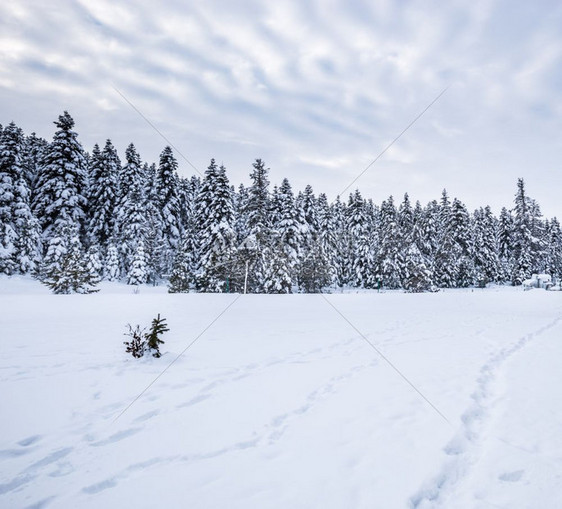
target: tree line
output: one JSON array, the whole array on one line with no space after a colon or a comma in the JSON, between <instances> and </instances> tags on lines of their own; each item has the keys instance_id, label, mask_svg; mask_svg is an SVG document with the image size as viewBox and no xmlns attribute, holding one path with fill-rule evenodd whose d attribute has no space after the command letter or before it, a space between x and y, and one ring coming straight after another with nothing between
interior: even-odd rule
<instances>
[{"instance_id":1,"label":"tree line","mask_svg":"<svg viewBox=\"0 0 562 509\"><path fill-rule=\"evenodd\" d=\"M527 195L524 180L518 179L513 208L503 208L497 218L487 205L470 213L464 204L443 191L439 199L422 206L418 200L414 205L406 193L398 204L391 196L378 205L355 190L346 200L329 201L324 193L316 195L310 185L295 193L287 177L272 188L269 179L269 170L261 159L256 159L250 171L251 185L231 186L224 166L212 159L203 176L179 177L177 161L170 147L164 147L157 164L144 162L132 142L127 148L122 162L111 140L87 153L79 142L72 117L66 111L55 121L56 131L51 142L25 133L13 122L0 129L0 274L32 274L58 293L92 291L100 280L123 281L132 285L167 282L170 292L238 292L267 293L318 292L340 287L401 289L416 292L437 288L484 286L489 283L520 284L534 273L547 273L558 279L562 278L562 236L557 218L543 219L538 203Z\"/></svg>"}]
</instances>

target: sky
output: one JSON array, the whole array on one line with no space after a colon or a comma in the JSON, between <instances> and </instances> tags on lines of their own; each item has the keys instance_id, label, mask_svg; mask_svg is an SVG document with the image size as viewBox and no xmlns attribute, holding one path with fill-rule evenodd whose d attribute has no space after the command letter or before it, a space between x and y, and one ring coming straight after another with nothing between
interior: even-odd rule
<instances>
[{"instance_id":1,"label":"sky","mask_svg":"<svg viewBox=\"0 0 562 509\"><path fill-rule=\"evenodd\" d=\"M75 120L79 139L87 150L110 137L123 158L126 146L132 141L145 161L154 162L168 142L175 146L181 175L203 174L212 157L226 166L231 184L248 183L253 160L261 157L270 169L271 184L279 184L286 175L297 190L308 184L331 199L358 188L377 204L391 195L399 202L405 192L423 204L440 197L443 188L472 209L489 204L497 214L503 206L512 207L518 177L526 180L528 196L537 199L546 217L562 215L562 3L558 1L481 0L440 2L387 0L208 0L132 1L102 0L1 0L0 7L0 124L15 122L25 130L52 140L57 116L67 109ZM350 183L445 90L438 100L349 188Z\"/></svg>"}]
</instances>

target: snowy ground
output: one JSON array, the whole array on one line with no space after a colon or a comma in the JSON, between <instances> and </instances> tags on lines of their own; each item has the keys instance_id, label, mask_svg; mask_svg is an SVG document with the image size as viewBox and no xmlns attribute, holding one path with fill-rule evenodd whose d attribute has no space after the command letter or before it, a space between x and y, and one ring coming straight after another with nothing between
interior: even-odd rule
<instances>
[{"instance_id":1,"label":"snowy ground","mask_svg":"<svg viewBox=\"0 0 562 509\"><path fill-rule=\"evenodd\" d=\"M167 295L165 288L142 288L138 295L127 286L106 284L100 293L86 296L54 296L31 279L0 278L0 508L153 508L428 508L560 508L562 488L562 292L529 291L508 288L415 295L399 293L334 294L326 297L390 360L447 419L448 423L374 351L320 295L242 296L123 415L114 419L238 296L230 295ZM172 330L164 336L163 358L136 360L124 353L125 324L148 324L160 312Z\"/></svg>"}]
</instances>

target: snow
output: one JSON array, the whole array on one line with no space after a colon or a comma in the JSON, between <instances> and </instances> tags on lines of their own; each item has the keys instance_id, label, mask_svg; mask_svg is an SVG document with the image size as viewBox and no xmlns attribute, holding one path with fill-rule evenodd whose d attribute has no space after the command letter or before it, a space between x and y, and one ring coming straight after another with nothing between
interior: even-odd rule
<instances>
[{"instance_id":1,"label":"snow","mask_svg":"<svg viewBox=\"0 0 562 509\"><path fill-rule=\"evenodd\" d=\"M362 292L327 295L272 295L168 294L165 287L140 286L140 292L119 283L102 283L100 293L89 295L55 295L29 278L1 277L0 282L1 363L0 422L0 507L97 508L130 507L257 508L558 507L562 496L562 394L561 293L498 287L484 290L452 290L423 294ZM126 324L146 326L159 312L171 329L164 337L163 357L135 360L124 351ZM327 297L450 422L446 421L324 301ZM183 355L179 356L229 304L233 304Z\"/></svg>"}]
</instances>

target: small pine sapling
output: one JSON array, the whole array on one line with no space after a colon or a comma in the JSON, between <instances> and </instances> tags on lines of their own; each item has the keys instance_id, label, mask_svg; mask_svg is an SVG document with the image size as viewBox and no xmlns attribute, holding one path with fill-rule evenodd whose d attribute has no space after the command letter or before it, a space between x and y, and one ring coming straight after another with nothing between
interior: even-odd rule
<instances>
[{"instance_id":1,"label":"small pine sapling","mask_svg":"<svg viewBox=\"0 0 562 509\"><path fill-rule=\"evenodd\" d=\"M135 358L139 358L143 357L147 347L146 342L146 336L145 329L141 329L138 324L134 329L129 323L128 325L129 331L124 334L125 335L131 337L132 339L123 343L127 346L126 351L127 353L131 353Z\"/></svg>"},{"instance_id":2,"label":"small pine sapling","mask_svg":"<svg viewBox=\"0 0 562 509\"><path fill-rule=\"evenodd\" d=\"M129 330L124 335L131 337L131 340L123 343L126 345L126 352L132 354L134 358L139 358L143 357L147 350L152 352L153 357L159 358L161 354L159 350L159 345L165 342L158 337L165 332L169 331L165 318L161 318L159 313L156 319L153 318L149 333L145 332L147 328L141 329L139 325L134 328L128 323Z\"/></svg>"},{"instance_id":3,"label":"small pine sapling","mask_svg":"<svg viewBox=\"0 0 562 509\"><path fill-rule=\"evenodd\" d=\"M160 314L158 314L157 318L153 319L149 333L145 335L147 342L147 348L153 352L153 356L157 358L161 356L159 349L159 345L165 342L158 337L165 332L169 331L166 322L165 318L160 318Z\"/></svg>"}]
</instances>

